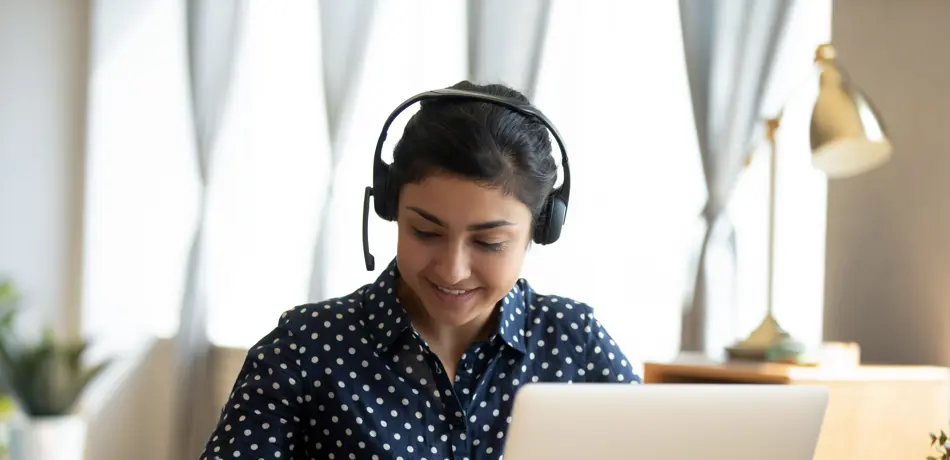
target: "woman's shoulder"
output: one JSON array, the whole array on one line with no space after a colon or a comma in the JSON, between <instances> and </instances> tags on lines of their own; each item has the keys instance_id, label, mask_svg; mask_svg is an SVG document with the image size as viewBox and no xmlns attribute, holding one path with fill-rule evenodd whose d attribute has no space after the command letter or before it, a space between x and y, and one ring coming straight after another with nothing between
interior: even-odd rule
<instances>
[{"instance_id":1,"label":"woman's shoulder","mask_svg":"<svg viewBox=\"0 0 950 460\"><path fill-rule=\"evenodd\" d=\"M573 297L547 292L539 292L525 279L521 279L519 283L525 297L528 320L536 322L541 321L564 323L588 324L594 318L594 308L581 300Z\"/></svg>"},{"instance_id":2,"label":"woman's shoulder","mask_svg":"<svg viewBox=\"0 0 950 460\"><path fill-rule=\"evenodd\" d=\"M641 382L640 378L633 369L627 357L596 316L594 308L577 298L535 291L527 282L522 282L527 307L525 328L526 346L530 352L540 360L542 369L557 369L556 380L563 381L561 377L575 375L584 377L588 381ZM547 364L553 360L560 364L553 367Z\"/></svg>"},{"instance_id":3,"label":"woman's shoulder","mask_svg":"<svg viewBox=\"0 0 950 460\"><path fill-rule=\"evenodd\" d=\"M361 308L363 304L364 294L371 285L367 284L348 294L336 297L332 297L319 301L299 304L282 312L279 319L279 326L293 330L305 331L309 327L320 325L325 328L330 328L335 325L344 327L358 321Z\"/></svg>"}]
</instances>

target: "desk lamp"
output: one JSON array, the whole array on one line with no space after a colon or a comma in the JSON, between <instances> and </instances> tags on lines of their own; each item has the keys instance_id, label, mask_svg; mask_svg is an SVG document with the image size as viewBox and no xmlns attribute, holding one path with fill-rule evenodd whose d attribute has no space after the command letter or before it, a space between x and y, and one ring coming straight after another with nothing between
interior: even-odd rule
<instances>
[{"instance_id":1,"label":"desk lamp","mask_svg":"<svg viewBox=\"0 0 950 460\"><path fill-rule=\"evenodd\" d=\"M812 165L830 178L842 178L854 176L876 168L888 160L892 152L892 146L885 134L878 114L863 92L853 84L842 69L835 63L836 53L831 44L823 44L817 48L815 58L819 79L819 93L814 106L810 126L810 142L812 153ZM773 315L773 288L774 274L776 150L775 134L781 123L781 113L775 118L767 120L767 139L770 144L770 177L768 230L767 313L762 323L745 338L726 350L730 359L766 361L771 350L793 354L803 347L783 329Z\"/></svg>"}]
</instances>

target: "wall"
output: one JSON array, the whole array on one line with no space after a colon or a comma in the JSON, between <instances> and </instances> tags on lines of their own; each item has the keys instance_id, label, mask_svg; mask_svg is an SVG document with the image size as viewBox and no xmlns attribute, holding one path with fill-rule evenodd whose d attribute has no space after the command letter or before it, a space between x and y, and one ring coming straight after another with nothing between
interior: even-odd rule
<instances>
[{"instance_id":1,"label":"wall","mask_svg":"<svg viewBox=\"0 0 950 460\"><path fill-rule=\"evenodd\" d=\"M825 314L825 338L831 340L853 340L860 343L866 361L901 363L925 363L950 365L950 175L950 79L950 58L950 31L945 26L950 17L950 2L939 0L896 2L889 0L835 0L833 16L833 38L843 65L881 111L887 130L895 146L894 157L886 166L857 178L829 182Z\"/></svg>"},{"instance_id":2,"label":"wall","mask_svg":"<svg viewBox=\"0 0 950 460\"><path fill-rule=\"evenodd\" d=\"M12 276L24 293L20 330L34 331L50 319L60 332L73 335L83 330L79 313L84 293L81 289L83 274L83 224L89 210L84 206L87 163L87 89L89 85L92 0L31 0L27 1L0 1L0 277ZM168 459L170 415L172 348L168 340L151 341L125 354L88 391L79 409L89 421L87 459Z\"/></svg>"},{"instance_id":3,"label":"wall","mask_svg":"<svg viewBox=\"0 0 950 460\"><path fill-rule=\"evenodd\" d=\"M80 295L81 226L84 155L85 108L90 2L80 0L64 2L48 1L0 2L0 277L12 277L24 293L22 325L33 331L48 317L60 331L73 334L79 331L78 310Z\"/></svg>"},{"instance_id":4,"label":"wall","mask_svg":"<svg viewBox=\"0 0 950 460\"><path fill-rule=\"evenodd\" d=\"M173 450L169 442L172 437L171 415L174 399L171 391L174 373L167 371L174 366L172 341L161 339L150 343L128 357L115 363L108 374L97 380L86 396L82 413L90 422L87 438L86 460L134 459L139 460L169 460Z\"/></svg>"}]
</instances>

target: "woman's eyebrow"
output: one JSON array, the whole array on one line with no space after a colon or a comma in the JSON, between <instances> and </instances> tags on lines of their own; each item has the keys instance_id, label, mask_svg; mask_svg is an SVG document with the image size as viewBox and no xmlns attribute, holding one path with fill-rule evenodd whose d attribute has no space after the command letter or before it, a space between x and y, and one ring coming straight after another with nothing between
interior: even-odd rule
<instances>
[{"instance_id":1,"label":"woman's eyebrow","mask_svg":"<svg viewBox=\"0 0 950 460\"><path fill-rule=\"evenodd\" d=\"M414 212L424 219L429 221L432 223L442 227L446 227L446 225L438 218L432 214L419 208L410 206L406 208Z\"/></svg>"},{"instance_id":2,"label":"woman's eyebrow","mask_svg":"<svg viewBox=\"0 0 950 460\"><path fill-rule=\"evenodd\" d=\"M501 219L468 225L467 228L470 231L482 231L496 228L504 226L516 225L514 223L506 220ZM443 227L447 227L437 216L417 207L409 206L408 209L414 212L424 219L434 224Z\"/></svg>"},{"instance_id":3,"label":"woman's eyebrow","mask_svg":"<svg viewBox=\"0 0 950 460\"><path fill-rule=\"evenodd\" d=\"M511 222L506 220L494 220L470 225L467 227L469 231L480 231L492 229L504 226L511 226L515 224Z\"/></svg>"}]
</instances>

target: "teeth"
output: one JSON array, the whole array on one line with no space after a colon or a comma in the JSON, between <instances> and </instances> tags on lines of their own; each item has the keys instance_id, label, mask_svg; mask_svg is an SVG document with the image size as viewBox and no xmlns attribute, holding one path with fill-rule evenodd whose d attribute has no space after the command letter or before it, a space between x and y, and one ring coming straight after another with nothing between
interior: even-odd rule
<instances>
[{"instance_id":1,"label":"teeth","mask_svg":"<svg viewBox=\"0 0 950 460\"><path fill-rule=\"evenodd\" d=\"M464 294L469 291L463 290L454 290L445 288L441 286L436 286L440 289L439 290L445 293L453 295L460 295Z\"/></svg>"}]
</instances>

